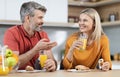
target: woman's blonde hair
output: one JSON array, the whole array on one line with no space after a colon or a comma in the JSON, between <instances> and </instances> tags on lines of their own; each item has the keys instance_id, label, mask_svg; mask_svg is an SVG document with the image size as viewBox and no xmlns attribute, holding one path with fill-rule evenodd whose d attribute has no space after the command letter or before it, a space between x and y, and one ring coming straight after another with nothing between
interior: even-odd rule
<instances>
[{"instance_id":1,"label":"woman's blonde hair","mask_svg":"<svg viewBox=\"0 0 120 77\"><path fill-rule=\"evenodd\" d=\"M92 40L100 40L101 35L105 34L104 33L102 28L101 23L100 17L98 13L95 9L91 8L88 8L83 10L79 13L82 14L82 13L86 14L92 18L94 22L94 30L91 35L90 38Z\"/></svg>"}]
</instances>

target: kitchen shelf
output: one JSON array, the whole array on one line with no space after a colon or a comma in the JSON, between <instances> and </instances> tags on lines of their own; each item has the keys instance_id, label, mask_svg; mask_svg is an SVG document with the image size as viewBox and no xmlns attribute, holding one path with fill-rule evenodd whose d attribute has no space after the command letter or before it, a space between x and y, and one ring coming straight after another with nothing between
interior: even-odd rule
<instances>
[{"instance_id":1,"label":"kitchen shelf","mask_svg":"<svg viewBox=\"0 0 120 77\"><path fill-rule=\"evenodd\" d=\"M46 27L63 27L74 28L78 28L78 26L79 28L78 23L69 23L55 22L45 22L43 25ZM21 24L21 22L16 20L0 20L0 25L16 25L17 23L17 25ZM106 27L112 26L116 26L120 25L120 21L116 21L112 22L106 22L102 23L102 26L108 26Z\"/></svg>"},{"instance_id":2,"label":"kitchen shelf","mask_svg":"<svg viewBox=\"0 0 120 77\"><path fill-rule=\"evenodd\" d=\"M45 22L43 25L46 27L63 27L74 28L78 28L78 24L76 23L71 23L57 22ZM21 24L21 22L17 20L0 20L0 25L16 25L17 23L17 25Z\"/></svg>"},{"instance_id":3,"label":"kitchen shelf","mask_svg":"<svg viewBox=\"0 0 120 77\"><path fill-rule=\"evenodd\" d=\"M103 21L102 26L116 26L120 25L120 21L112 21L110 22L104 22Z\"/></svg>"},{"instance_id":4,"label":"kitchen shelf","mask_svg":"<svg viewBox=\"0 0 120 77\"><path fill-rule=\"evenodd\" d=\"M69 0L68 5L71 6L77 6L90 7L94 7L106 5L112 4L120 2L120 0L105 0L97 2L82 2L79 0L80 1Z\"/></svg>"}]
</instances>

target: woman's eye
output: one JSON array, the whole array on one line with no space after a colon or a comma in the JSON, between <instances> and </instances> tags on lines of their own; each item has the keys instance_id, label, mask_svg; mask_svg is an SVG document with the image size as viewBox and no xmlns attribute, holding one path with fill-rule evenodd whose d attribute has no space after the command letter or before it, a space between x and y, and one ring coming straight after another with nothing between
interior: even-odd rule
<instances>
[{"instance_id":1,"label":"woman's eye","mask_svg":"<svg viewBox=\"0 0 120 77\"><path fill-rule=\"evenodd\" d=\"M80 22L86 22L89 21L85 19L83 20L79 19Z\"/></svg>"},{"instance_id":2,"label":"woman's eye","mask_svg":"<svg viewBox=\"0 0 120 77\"><path fill-rule=\"evenodd\" d=\"M84 21L83 19L84 22L89 21L85 19Z\"/></svg>"}]
</instances>

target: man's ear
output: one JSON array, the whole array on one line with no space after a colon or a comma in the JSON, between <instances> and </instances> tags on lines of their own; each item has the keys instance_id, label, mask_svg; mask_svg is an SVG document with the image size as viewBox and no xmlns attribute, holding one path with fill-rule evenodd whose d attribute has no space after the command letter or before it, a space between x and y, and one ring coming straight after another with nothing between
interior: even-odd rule
<instances>
[{"instance_id":1,"label":"man's ear","mask_svg":"<svg viewBox=\"0 0 120 77\"><path fill-rule=\"evenodd\" d=\"M24 19L25 19L25 22L30 22L30 16L26 15Z\"/></svg>"}]
</instances>

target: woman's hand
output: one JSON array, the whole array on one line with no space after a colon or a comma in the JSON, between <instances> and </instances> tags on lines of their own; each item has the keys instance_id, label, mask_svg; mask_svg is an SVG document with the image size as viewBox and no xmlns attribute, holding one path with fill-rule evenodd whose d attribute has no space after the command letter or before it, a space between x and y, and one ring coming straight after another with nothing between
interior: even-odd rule
<instances>
[{"instance_id":1,"label":"woman's hand","mask_svg":"<svg viewBox=\"0 0 120 77\"><path fill-rule=\"evenodd\" d=\"M78 49L78 51L83 44L83 42L79 40L75 40L77 41L74 41L70 49Z\"/></svg>"},{"instance_id":2,"label":"woman's hand","mask_svg":"<svg viewBox=\"0 0 120 77\"><path fill-rule=\"evenodd\" d=\"M102 70L104 71L108 71L110 68L110 63L108 62L104 62L101 67Z\"/></svg>"},{"instance_id":3,"label":"woman's hand","mask_svg":"<svg viewBox=\"0 0 120 77\"><path fill-rule=\"evenodd\" d=\"M73 42L72 46L71 46L67 55L68 60L69 60L71 63L73 59L73 55L74 49L78 49L79 51L81 45L82 47L83 43L79 40L77 40Z\"/></svg>"}]
</instances>

